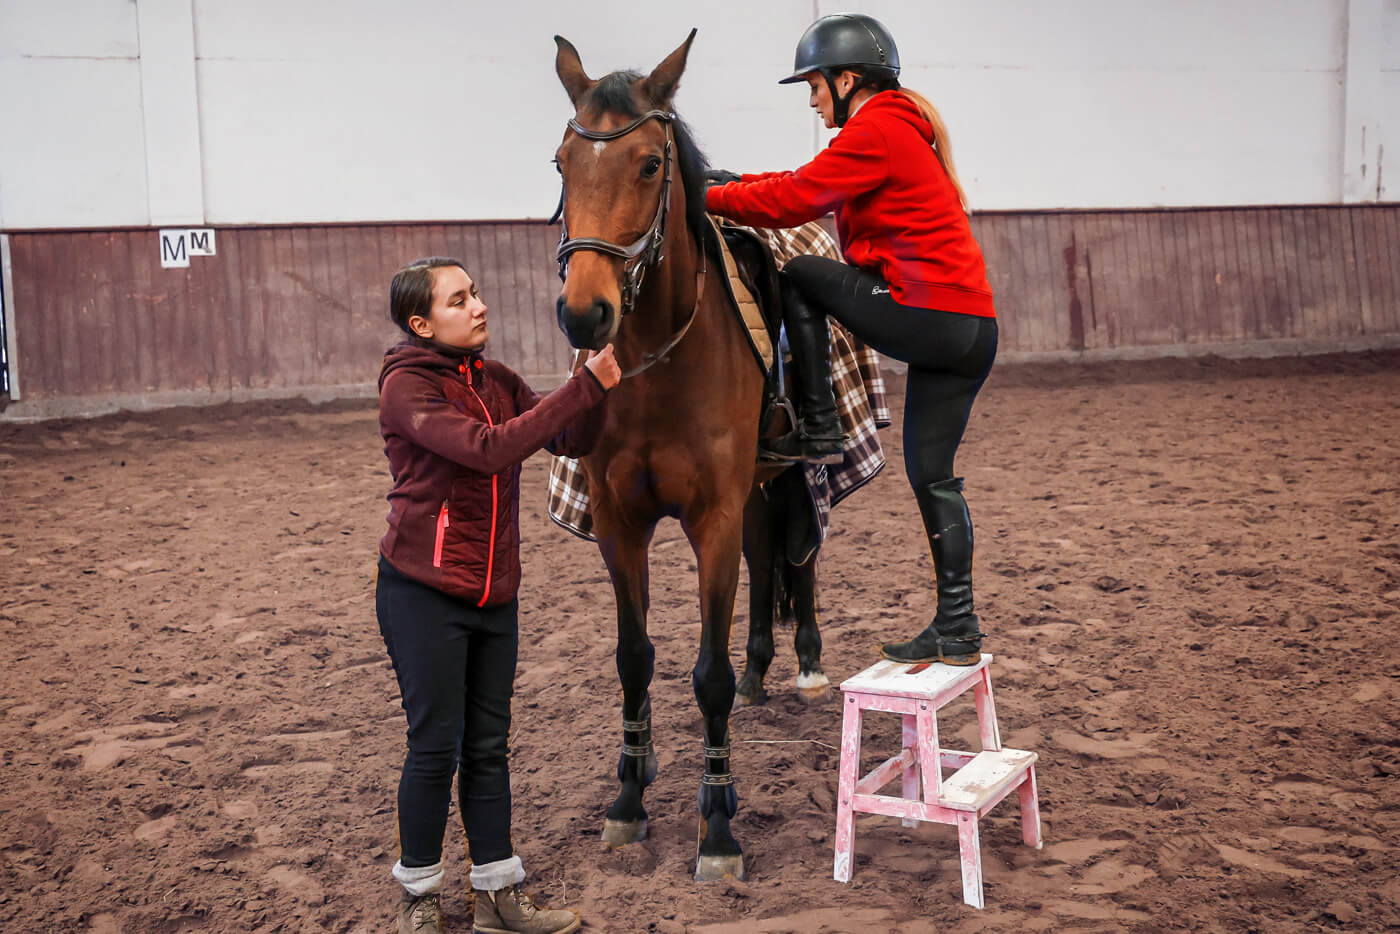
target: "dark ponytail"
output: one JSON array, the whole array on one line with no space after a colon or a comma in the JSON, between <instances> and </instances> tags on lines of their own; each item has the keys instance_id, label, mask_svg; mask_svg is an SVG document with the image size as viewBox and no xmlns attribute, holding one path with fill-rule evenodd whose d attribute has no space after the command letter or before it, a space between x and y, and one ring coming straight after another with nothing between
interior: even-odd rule
<instances>
[{"instance_id":1,"label":"dark ponytail","mask_svg":"<svg viewBox=\"0 0 1400 934\"><path fill-rule=\"evenodd\" d=\"M431 311L435 269L454 265L470 275L461 261L453 258L437 256L419 259L401 268L391 280L389 318L410 337L415 336L409 325L409 320L416 315L427 318Z\"/></svg>"}]
</instances>

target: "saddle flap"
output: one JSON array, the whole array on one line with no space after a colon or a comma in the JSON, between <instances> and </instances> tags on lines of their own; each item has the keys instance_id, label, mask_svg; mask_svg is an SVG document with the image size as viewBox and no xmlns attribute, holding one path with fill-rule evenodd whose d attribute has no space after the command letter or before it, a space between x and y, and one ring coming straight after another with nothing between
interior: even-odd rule
<instances>
[{"instance_id":1,"label":"saddle flap","mask_svg":"<svg viewBox=\"0 0 1400 934\"><path fill-rule=\"evenodd\" d=\"M771 373L774 363L774 349L777 345L777 321L782 316L777 304L777 265L768 247L752 232L719 224L711 217L711 226L715 233L712 244L722 262L725 273L723 280L727 295L743 322L753 351L758 363L765 374Z\"/></svg>"}]
</instances>

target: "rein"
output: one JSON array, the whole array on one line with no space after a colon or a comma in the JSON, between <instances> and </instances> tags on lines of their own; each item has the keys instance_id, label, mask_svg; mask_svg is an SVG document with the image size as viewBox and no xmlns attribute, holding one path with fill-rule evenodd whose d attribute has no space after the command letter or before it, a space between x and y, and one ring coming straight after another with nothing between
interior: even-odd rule
<instances>
[{"instance_id":1,"label":"rein","mask_svg":"<svg viewBox=\"0 0 1400 934\"><path fill-rule=\"evenodd\" d=\"M560 279L567 277L568 257L574 252L588 250L618 257L624 260L624 275L619 319L625 318L633 309L647 269L664 261L663 247L668 217L674 155L673 122L675 113L652 109L618 129L607 131L588 129L572 117L568 122L568 128L582 138L595 141L610 141L629 134L653 118L665 125L666 139L663 161L663 179L657 208L650 226L642 236L630 244L622 245L596 237L569 237L564 212L566 192L562 187L559 203L550 223L561 222L561 234L556 254ZM686 322L659 350L643 354L639 365L622 373L622 379L636 376L662 360L684 337L694 322L704 290L708 256L702 241L699 245L701 263L697 275L696 298Z\"/></svg>"}]
</instances>

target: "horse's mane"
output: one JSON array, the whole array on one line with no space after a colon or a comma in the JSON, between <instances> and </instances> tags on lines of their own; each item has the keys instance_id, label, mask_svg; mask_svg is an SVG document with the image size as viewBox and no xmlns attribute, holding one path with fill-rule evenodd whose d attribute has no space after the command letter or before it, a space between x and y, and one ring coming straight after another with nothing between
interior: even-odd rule
<instances>
[{"instance_id":1,"label":"horse's mane","mask_svg":"<svg viewBox=\"0 0 1400 934\"><path fill-rule=\"evenodd\" d=\"M697 243L703 244L707 242L702 232L706 225L704 174L709 167L707 159L697 144L689 126L677 115L672 123L681 180L686 200L686 224ZM638 72L624 70L613 72L599 80L589 94L587 104L602 111L629 118L636 118L642 114L633 93L633 85L643 77Z\"/></svg>"}]
</instances>

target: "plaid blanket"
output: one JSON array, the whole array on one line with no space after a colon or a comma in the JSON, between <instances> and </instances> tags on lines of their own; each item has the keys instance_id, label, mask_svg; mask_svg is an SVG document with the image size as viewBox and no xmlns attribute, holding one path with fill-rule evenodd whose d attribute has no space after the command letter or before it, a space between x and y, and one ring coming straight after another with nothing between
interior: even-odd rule
<instances>
[{"instance_id":1,"label":"plaid blanket","mask_svg":"<svg viewBox=\"0 0 1400 934\"><path fill-rule=\"evenodd\" d=\"M835 465L802 465L821 541L825 540L831 508L872 479L886 465L877 430L891 425L885 387L877 354L834 321L829 321L831 332L831 367L838 414L848 437L843 464ZM578 536L594 541L586 478L575 459L556 456L549 472L548 509L551 520ZM779 268L795 256L808 254L842 259L835 241L819 223L813 222L794 229L748 228L769 244ZM739 226L717 218L722 225Z\"/></svg>"}]
</instances>

